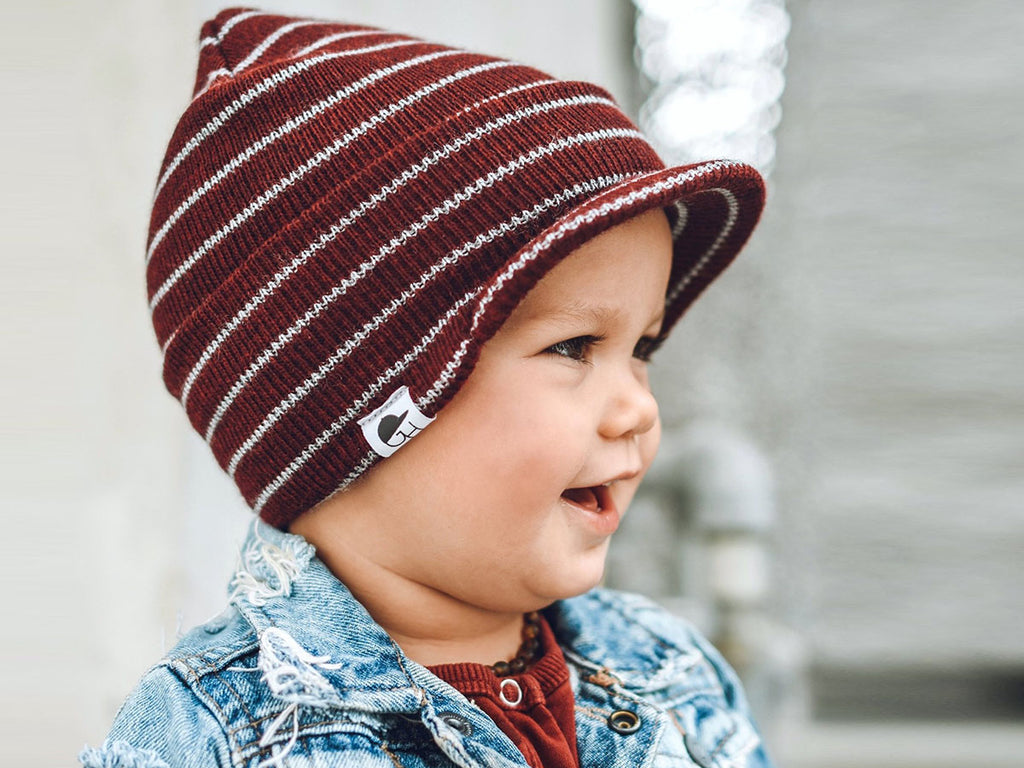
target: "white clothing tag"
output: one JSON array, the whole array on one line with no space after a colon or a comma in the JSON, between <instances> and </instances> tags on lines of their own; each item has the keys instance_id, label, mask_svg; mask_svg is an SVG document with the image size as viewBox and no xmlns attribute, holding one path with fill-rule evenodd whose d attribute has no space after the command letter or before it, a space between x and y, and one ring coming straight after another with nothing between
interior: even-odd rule
<instances>
[{"instance_id":1,"label":"white clothing tag","mask_svg":"<svg viewBox=\"0 0 1024 768\"><path fill-rule=\"evenodd\" d=\"M434 420L424 415L412 400L407 386L402 386L392 394L384 404L358 422L362 429L364 436L374 450L383 457L389 457Z\"/></svg>"}]
</instances>

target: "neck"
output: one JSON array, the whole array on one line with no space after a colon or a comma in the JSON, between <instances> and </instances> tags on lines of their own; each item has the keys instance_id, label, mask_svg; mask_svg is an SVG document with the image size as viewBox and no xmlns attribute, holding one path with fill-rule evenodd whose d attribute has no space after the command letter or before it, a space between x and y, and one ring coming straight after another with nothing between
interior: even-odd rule
<instances>
[{"instance_id":1,"label":"neck","mask_svg":"<svg viewBox=\"0 0 1024 768\"><path fill-rule=\"evenodd\" d=\"M305 537L317 550L317 555L334 575L338 577L409 658L425 666L453 663L471 662L489 665L515 656L522 642L523 612L516 610L497 610L477 605L441 591L384 566L347 546L343 537L335 537L300 518L290 530Z\"/></svg>"}]
</instances>

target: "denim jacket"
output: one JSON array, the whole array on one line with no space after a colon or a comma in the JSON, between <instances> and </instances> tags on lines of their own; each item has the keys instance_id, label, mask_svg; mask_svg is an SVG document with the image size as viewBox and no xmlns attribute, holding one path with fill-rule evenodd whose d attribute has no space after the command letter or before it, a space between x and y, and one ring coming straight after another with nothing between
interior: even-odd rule
<instances>
[{"instance_id":1,"label":"denim jacket","mask_svg":"<svg viewBox=\"0 0 1024 768\"><path fill-rule=\"evenodd\" d=\"M479 708L424 667L408 658L318 558L305 539L256 523L245 544L226 611L185 635L168 655L145 675L122 707L102 748L86 748L79 757L86 768L188 768L280 766L299 768L346 766L365 768L507 768L528 766L519 750ZM546 611L567 662L575 696L578 751L582 768L682 767L729 768L770 766L737 677L715 649L688 624L638 596L600 589L558 603Z\"/></svg>"}]
</instances>

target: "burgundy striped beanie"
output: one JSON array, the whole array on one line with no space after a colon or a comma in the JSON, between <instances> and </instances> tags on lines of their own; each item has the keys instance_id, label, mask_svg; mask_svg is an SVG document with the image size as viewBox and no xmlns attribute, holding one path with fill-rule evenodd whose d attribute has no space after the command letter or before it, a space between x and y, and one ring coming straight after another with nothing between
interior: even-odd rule
<instances>
[{"instance_id":1,"label":"burgundy striped beanie","mask_svg":"<svg viewBox=\"0 0 1024 768\"><path fill-rule=\"evenodd\" d=\"M147 282L152 320L164 356L163 379L254 511L271 524L284 529L301 513L342 489L424 427L467 378L482 346L542 275L567 254L597 234L646 210L661 206L668 214L676 245L663 334L743 246L761 213L764 197L763 181L751 166L722 160L668 169L606 91L590 83L561 81L525 65L371 27L292 18L246 9L228 9L203 25L195 92L170 141L156 188L147 249Z\"/></svg>"}]
</instances>

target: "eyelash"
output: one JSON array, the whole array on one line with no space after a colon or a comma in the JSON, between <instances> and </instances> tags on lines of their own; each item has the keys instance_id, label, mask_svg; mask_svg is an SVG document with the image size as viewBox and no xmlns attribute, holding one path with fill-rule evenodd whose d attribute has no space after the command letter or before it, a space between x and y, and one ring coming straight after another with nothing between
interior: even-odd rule
<instances>
[{"instance_id":1,"label":"eyelash","mask_svg":"<svg viewBox=\"0 0 1024 768\"><path fill-rule=\"evenodd\" d=\"M602 341L603 337L584 335L564 340L550 346L544 351L580 362L587 362L587 351L594 345ZM634 348L633 356L642 362L649 363L653 355L660 346L661 340L654 337L645 336L640 339Z\"/></svg>"}]
</instances>

